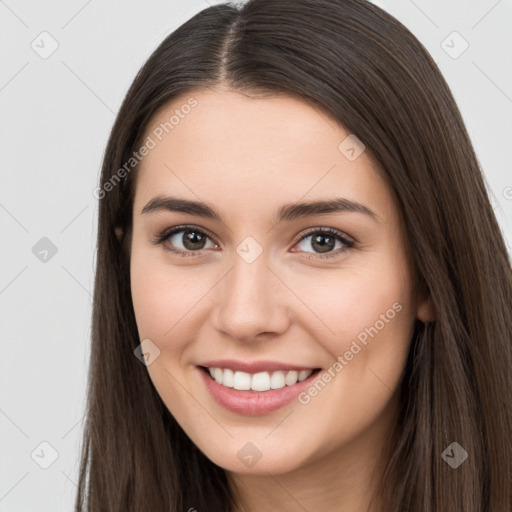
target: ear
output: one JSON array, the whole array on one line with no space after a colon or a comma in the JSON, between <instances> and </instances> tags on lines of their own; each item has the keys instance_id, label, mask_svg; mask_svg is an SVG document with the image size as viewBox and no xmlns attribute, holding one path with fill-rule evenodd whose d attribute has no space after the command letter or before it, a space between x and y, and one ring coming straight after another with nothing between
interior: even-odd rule
<instances>
[{"instance_id":1,"label":"ear","mask_svg":"<svg viewBox=\"0 0 512 512\"><path fill-rule=\"evenodd\" d=\"M436 314L433 302L430 294L425 288L421 287L418 291L417 298L417 308L416 315L418 319L424 323L434 321L436 320Z\"/></svg>"}]
</instances>

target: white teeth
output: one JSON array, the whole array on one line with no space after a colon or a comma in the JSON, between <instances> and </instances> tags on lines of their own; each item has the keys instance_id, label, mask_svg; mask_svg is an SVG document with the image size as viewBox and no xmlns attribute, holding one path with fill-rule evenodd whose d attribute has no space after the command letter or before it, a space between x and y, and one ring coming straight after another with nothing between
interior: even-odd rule
<instances>
[{"instance_id":1,"label":"white teeth","mask_svg":"<svg viewBox=\"0 0 512 512\"><path fill-rule=\"evenodd\" d=\"M310 370L300 370L298 374L298 381L300 382L304 380L311 375L312 371Z\"/></svg>"},{"instance_id":2,"label":"white teeth","mask_svg":"<svg viewBox=\"0 0 512 512\"><path fill-rule=\"evenodd\" d=\"M282 371L274 371L270 379L270 388L273 389L279 389L285 387L285 379L284 372Z\"/></svg>"},{"instance_id":3,"label":"white teeth","mask_svg":"<svg viewBox=\"0 0 512 512\"><path fill-rule=\"evenodd\" d=\"M234 379L233 381L234 385L233 387L238 390L250 390L251 388L251 375L247 373L238 371L236 371L234 375Z\"/></svg>"},{"instance_id":4,"label":"white teeth","mask_svg":"<svg viewBox=\"0 0 512 512\"><path fill-rule=\"evenodd\" d=\"M285 381L286 385L290 386L296 383L298 379L298 372L296 371L289 371L286 376L285 379Z\"/></svg>"},{"instance_id":5,"label":"white teeth","mask_svg":"<svg viewBox=\"0 0 512 512\"><path fill-rule=\"evenodd\" d=\"M251 389L255 391L265 391L270 389L270 376L268 372L260 372L252 376L251 385Z\"/></svg>"},{"instance_id":6,"label":"white teeth","mask_svg":"<svg viewBox=\"0 0 512 512\"><path fill-rule=\"evenodd\" d=\"M306 379L312 374L312 370L288 371L260 372L255 374L239 371L234 372L230 369L212 368L208 368L210 375L221 385L239 390L268 391L271 389L279 389L287 386L291 386Z\"/></svg>"},{"instance_id":7,"label":"white teeth","mask_svg":"<svg viewBox=\"0 0 512 512\"><path fill-rule=\"evenodd\" d=\"M222 384L223 382L223 373L222 369L218 368L214 368L214 378L218 383Z\"/></svg>"},{"instance_id":8,"label":"white teeth","mask_svg":"<svg viewBox=\"0 0 512 512\"><path fill-rule=\"evenodd\" d=\"M225 386L228 387L234 387L234 374L232 370L230 369L224 369L223 372L223 379L221 383Z\"/></svg>"}]
</instances>

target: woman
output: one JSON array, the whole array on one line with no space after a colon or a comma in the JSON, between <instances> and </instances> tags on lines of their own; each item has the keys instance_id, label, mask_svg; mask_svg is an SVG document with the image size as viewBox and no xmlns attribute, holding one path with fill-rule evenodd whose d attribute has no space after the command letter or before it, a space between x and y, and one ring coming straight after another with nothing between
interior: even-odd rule
<instances>
[{"instance_id":1,"label":"woman","mask_svg":"<svg viewBox=\"0 0 512 512\"><path fill-rule=\"evenodd\" d=\"M406 28L378 7L361 0L251 0L241 7L225 4L204 9L166 38L139 72L120 109L106 149L100 185L98 247L87 416L76 510L141 511L266 511L270 510L492 512L512 509L512 380L512 282L510 262L471 143L449 88L426 50Z\"/></svg>"}]
</instances>

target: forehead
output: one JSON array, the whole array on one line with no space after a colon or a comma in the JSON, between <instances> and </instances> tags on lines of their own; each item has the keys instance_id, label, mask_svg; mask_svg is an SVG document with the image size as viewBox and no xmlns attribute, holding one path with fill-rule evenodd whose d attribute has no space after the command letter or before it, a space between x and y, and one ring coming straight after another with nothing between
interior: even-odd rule
<instances>
[{"instance_id":1,"label":"forehead","mask_svg":"<svg viewBox=\"0 0 512 512\"><path fill-rule=\"evenodd\" d=\"M136 206L158 194L172 193L195 199L200 198L221 206L228 211L230 198L242 216L253 214L265 205L271 208L288 201L341 196L362 202L371 197L373 210L387 211L390 207L391 193L381 177L378 163L366 149L355 159L345 151L352 145L358 153L361 149L348 130L325 111L295 96L281 95L276 97L254 98L232 91L217 91L201 89L175 98L156 113L148 125L145 135L153 140L154 146L142 160L138 170L136 189ZM240 206L246 204L248 211L240 211Z\"/></svg>"}]
</instances>

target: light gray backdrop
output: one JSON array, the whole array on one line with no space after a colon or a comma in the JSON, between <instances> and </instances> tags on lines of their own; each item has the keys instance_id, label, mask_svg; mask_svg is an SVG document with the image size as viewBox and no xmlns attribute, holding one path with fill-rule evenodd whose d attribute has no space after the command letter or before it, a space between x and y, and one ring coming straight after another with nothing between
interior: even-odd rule
<instances>
[{"instance_id":1,"label":"light gray backdrop","mask_svg":"<svg viewBox=\"0 0 512 512\"><path fill-rule=\"evenodd\" d=\"M125 92L141 65L166 35L209 4L220 3L209 0L134 1L64 0L33 1L0 0L0 148L1 153L0 212L0 316L1 326L0 395L0 512L71 511L75 493L88 361L97 214L97 201L93 195L108 134ZM512 237L512 0L375 0L408 27L430 51L450 85L464 117L486 177L497 216L509 245Z\"/></svg>"}]
</instances>

